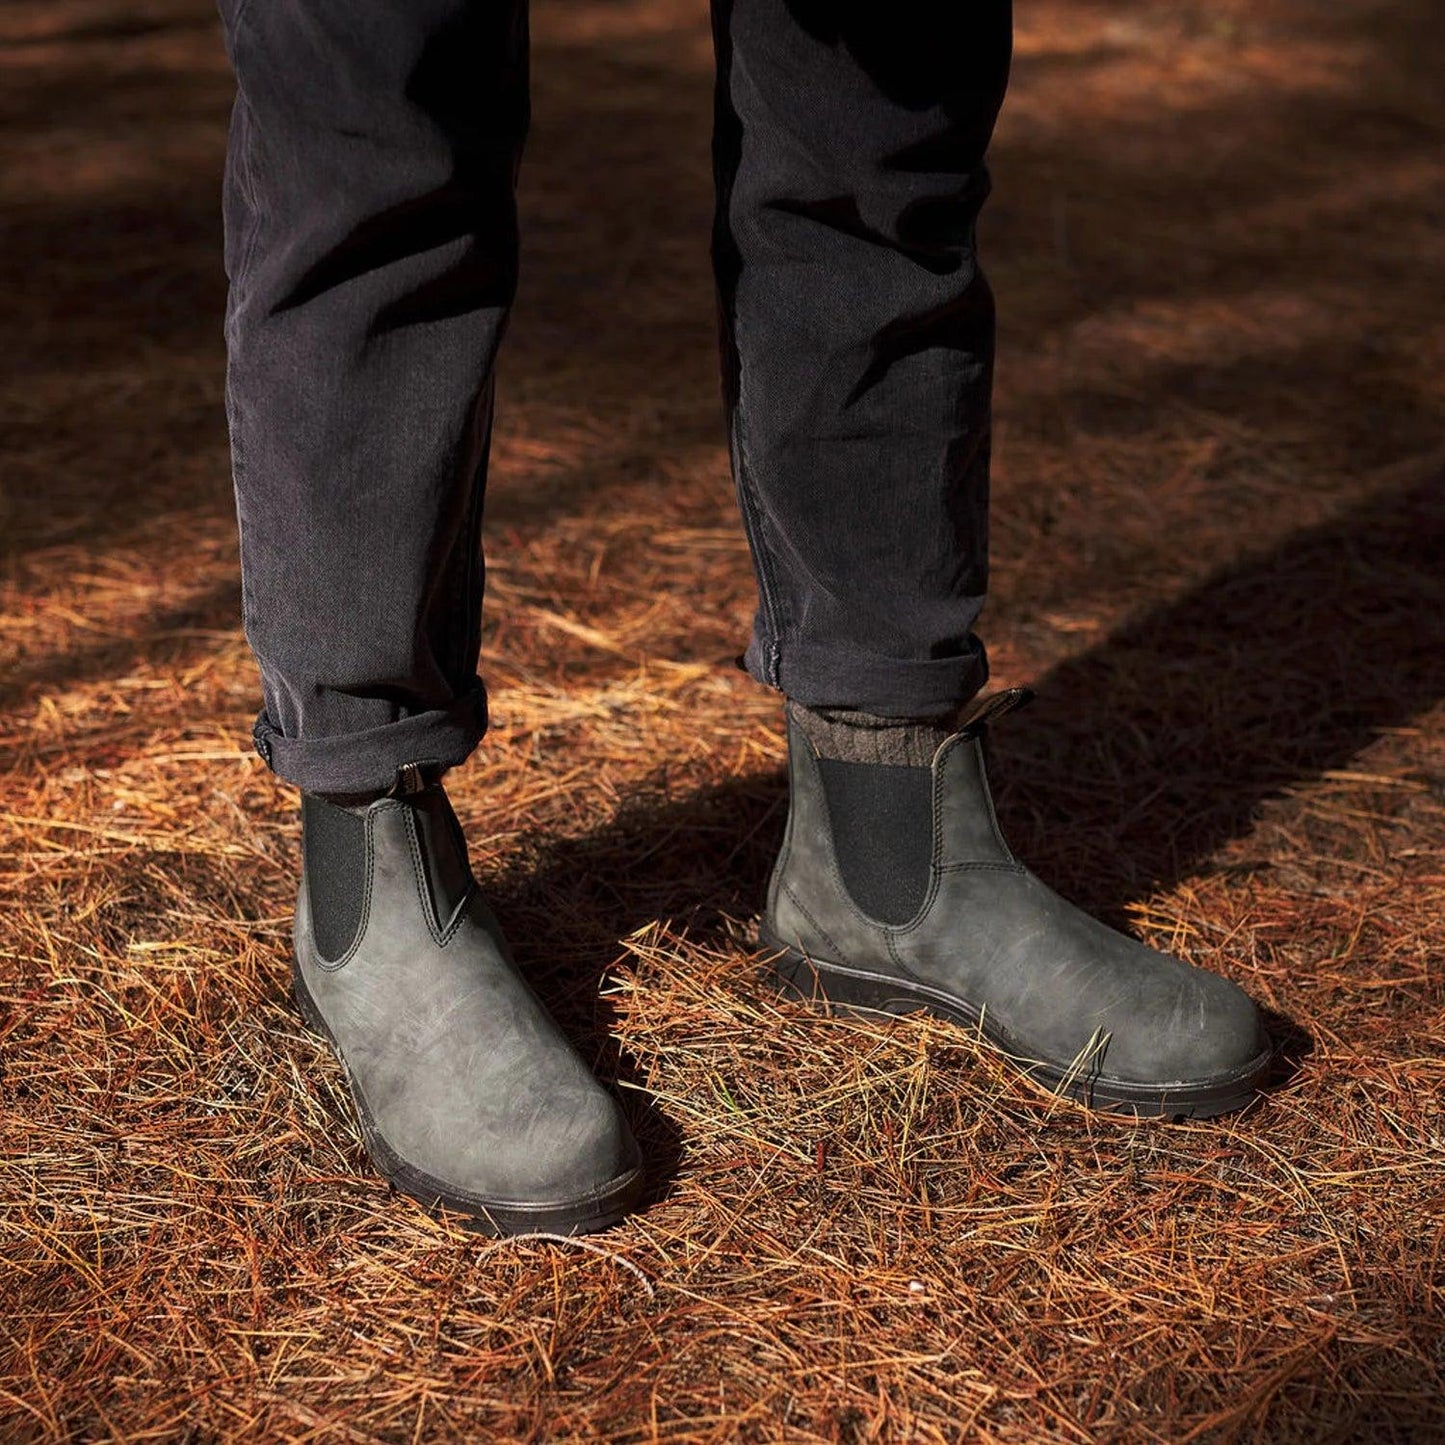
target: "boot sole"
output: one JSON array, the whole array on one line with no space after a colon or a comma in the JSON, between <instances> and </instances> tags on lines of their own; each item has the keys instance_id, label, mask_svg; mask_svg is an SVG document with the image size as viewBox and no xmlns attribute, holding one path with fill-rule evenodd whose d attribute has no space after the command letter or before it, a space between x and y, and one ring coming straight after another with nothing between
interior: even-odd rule
<instances>
[{"instance_id":1,"label":"boot sole","mask_svg":"<svg viewBox=\"0 0 1445 1445\"><path fill-rule=\"evenodd\" d=\"M1142 1117L1207 1118L1239 1110L1255 1099L1274 1055L1270 1048L1239 1070L1206 1079L1153 1085L1111 1078L1086 1064L1081 1067L1030 1059L1010 1036L989 1021L986 1011L922 983L848 968L828 961L809 958L759 930L759 945L770 954L763 966L765 979L784 995L819 1007L871 1015L902 1016L921 1012L963 1026L976 1038L982 1038L1016 1070L1048 1091L1097 1111Z\"/></svg>"},{"instance_id":2,"label":"boot sole","mask_svg":"<svg viewBox=\"0 0 1445 1445\"><path fill-rule=\"evenodd\" d=\"M352 1075L345 1056L307 988L299 968L293 960L293 988L302 1019L311 1030L327 1042L344 1069L366 1152L373 1165L397 1190L429 1209L442 1208L468 1216L470 1228L493 1237L538 1233L574 1235L604 1230L631 1213L642 1193L645 1175L639 1165L584 1197L555 1201L490 1200L454 1188L407 1163L389 1144L379 1130L363 1094Z\"/></svg>"}]
</instances>

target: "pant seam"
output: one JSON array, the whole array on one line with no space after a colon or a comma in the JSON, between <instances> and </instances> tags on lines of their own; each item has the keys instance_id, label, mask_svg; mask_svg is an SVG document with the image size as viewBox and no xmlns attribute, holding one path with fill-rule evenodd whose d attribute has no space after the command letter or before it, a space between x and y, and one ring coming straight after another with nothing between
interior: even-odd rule
<instances>
[{"instance_id":1,"label":"pant seam","mask_svg":"<svg viewBox=\"0 0 1445 1445\"><path fill-rule=\"evenodd\" d=\"M763 638L765 682L774 687L780 686L781 664L781 626L773 559L764 537L765 519L751 480L745 421L745 372L737 339L737 318L733 316L734 333L733 344L739 358L738 395L733 408L732 425L733 460L740 511L754 554L763 625L767 635Z\"/></svg>"}]
</instances>

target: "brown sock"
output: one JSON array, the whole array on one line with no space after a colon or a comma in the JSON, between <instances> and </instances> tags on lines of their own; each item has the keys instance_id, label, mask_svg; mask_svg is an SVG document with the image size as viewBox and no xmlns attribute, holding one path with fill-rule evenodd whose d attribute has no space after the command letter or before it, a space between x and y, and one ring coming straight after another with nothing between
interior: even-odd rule
<instances>
[{"instance_id":1,"label":"brown sock","mask_svg":"<svg viewBox=\"0 0 1445 1445\"><path fill-rule=\"evenodd\" d=\"M853 709L829 707L809 708L789 698L787 705L789 715L808 738L820 757L840 761L929 768L940 744L967 727L983 725L1029 703L1034 695L1030 688L1018 687L985 696L975 697L940 717L919 719L889 718Z\"/></svg>"},{"instance_id":2,"label":"brown sock","mask_svg":"<svg viewBox=\"0 0 1445 1445\"><path fill-rule=\"evenodd\" d=\"M908 767L928 768L939 746L958 729L957 712L935 719L897 719L844 708L809 708L790 700L788 712L821 757L841 761Z\"/></svg>"}]
</instances>

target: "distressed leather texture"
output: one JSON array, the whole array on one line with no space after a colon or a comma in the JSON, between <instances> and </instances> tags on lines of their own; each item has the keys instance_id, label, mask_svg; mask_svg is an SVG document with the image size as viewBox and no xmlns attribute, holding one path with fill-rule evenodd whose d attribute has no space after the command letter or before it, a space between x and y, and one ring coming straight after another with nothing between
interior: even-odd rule
<instances>
[{"instance_id":1,"label":"distressed leather texture","mask_svg":"<svg viewBox=\"0 0 1445 1445\"><path fill-rule=\"evenodd\" d=\"M295 943L299 972L350 1073L353 1089L382 1139L401 1160L454 1192L498 1203L540 1204L585 1199L638 1166L638 1151L615 1101L600 1085L517 971L495 918L474 883L457 823L440 788L409 799L381 799L365 809L367 857L364 907L356 940L338 960L320 958L312 940L305 879L297 901Z\"/></svg>"},{"instance_id":2,"label":"distressed leather texture","mask_svg":"<svg viewBox=\"0 0 1445 1445\"><path fill-rule=\"evenodd\" d=\"M933 852L926 898L913 920L893 927L864 916L846 893L835 858L816 752L798 727L789 726L791 808L784 843L771 880L763 922L765 934L812 960L941 990L1005 1034L1015 1056L1064 1067L1088 1052L1110 1078L1150 1085L1193 1083L1229 1075L1256 1061L1269 1046L1257 1010L1244 992L1224 978L1165 955L1111 929L1061 898L1014 858L998 829L986 777L983 725L956 734L941 745L933 759ZM1108 1035L1101 1052L1097 1035Z\"/></svg>"}]
</instances>

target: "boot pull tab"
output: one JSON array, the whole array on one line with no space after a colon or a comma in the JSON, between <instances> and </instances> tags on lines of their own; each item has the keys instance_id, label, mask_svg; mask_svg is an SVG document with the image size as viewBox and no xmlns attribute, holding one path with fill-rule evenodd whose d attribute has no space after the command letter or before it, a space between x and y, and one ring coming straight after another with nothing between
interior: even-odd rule
<instances>
[{"instance_id":1,"label":"boot pull tab","mask_svg":"<svg viewBox=\"0 0 1445 1445\"><path fill-rule=\"evenodd\" d=\"M975 700L965 708L960 715L957 727L958 732L977 733L982 731L992 722L1031 703L1037 694L1029 687L1015 687Z\"/></svg>"},{"instance_id":2,"label":"boot pull tab","mask_svg":"<svg viewBox=\"0 0 1445 1445\"><path fill-rule=\"evenodd\" d=\"M423 770L423 765L417 762L409 762L399 765L396 782L391 790L391 796L404 797L420 792L426 785L426 779Z\"/></svg>"}]
</instances>

